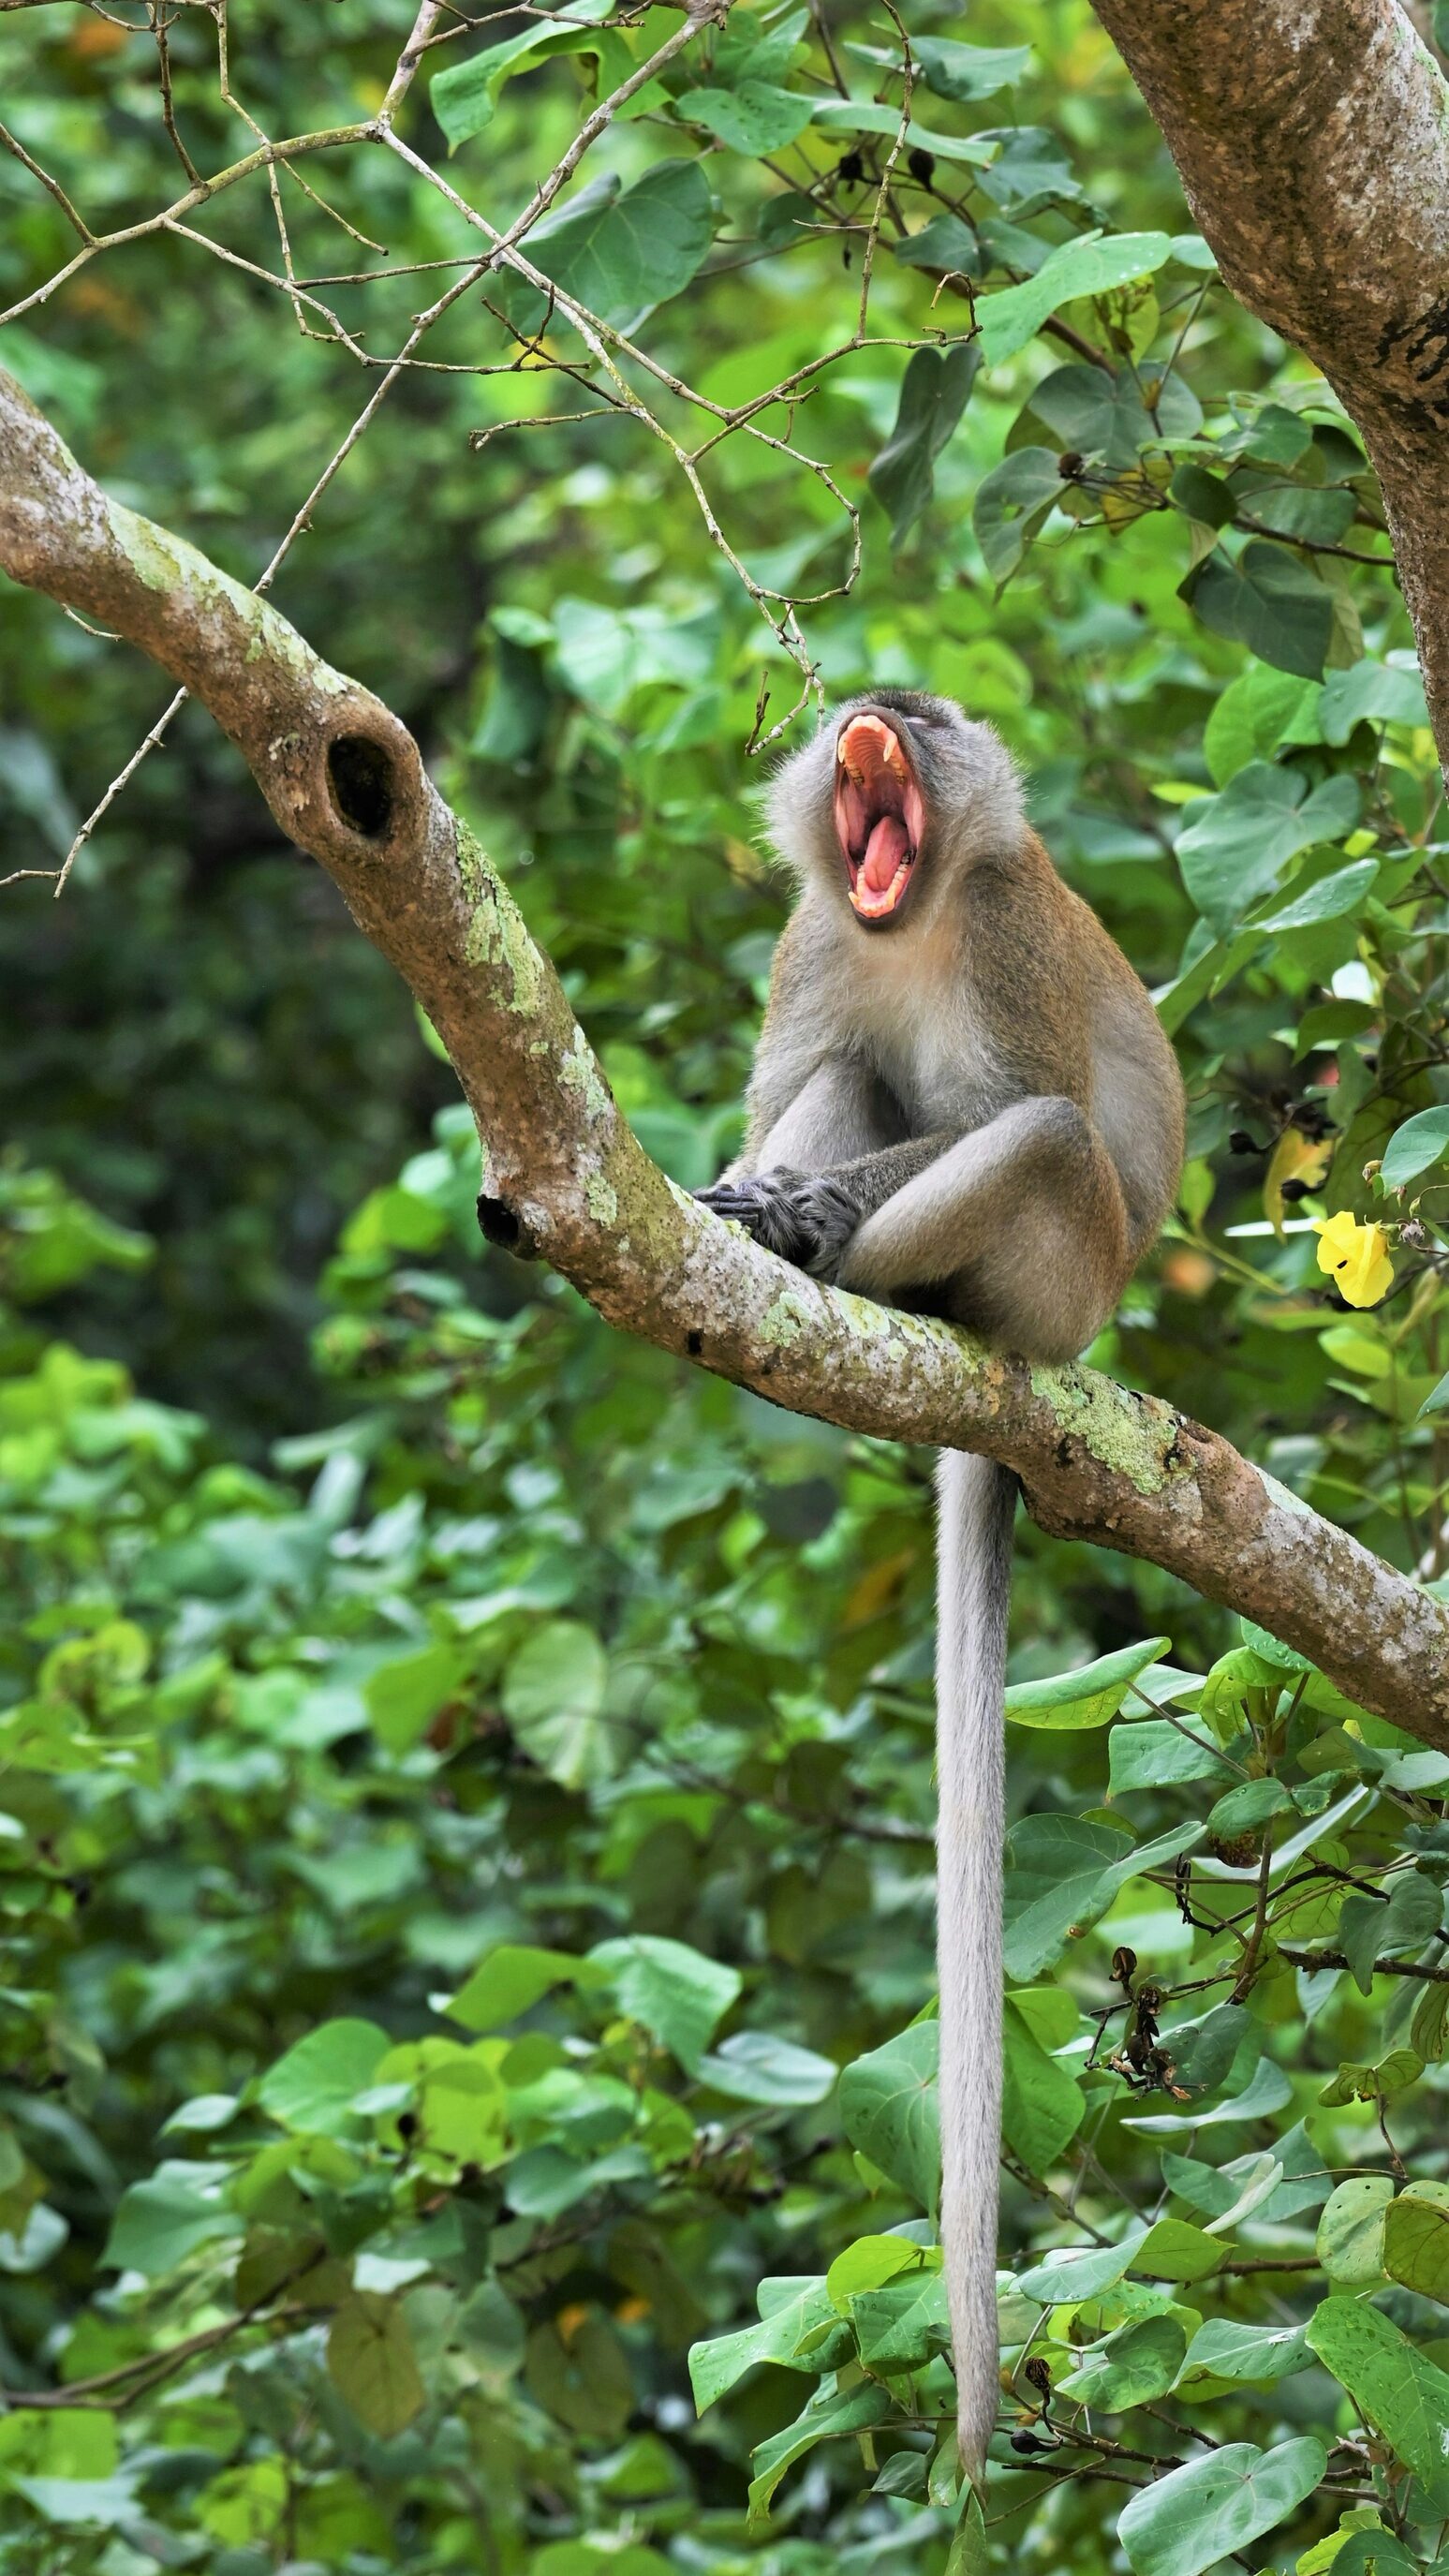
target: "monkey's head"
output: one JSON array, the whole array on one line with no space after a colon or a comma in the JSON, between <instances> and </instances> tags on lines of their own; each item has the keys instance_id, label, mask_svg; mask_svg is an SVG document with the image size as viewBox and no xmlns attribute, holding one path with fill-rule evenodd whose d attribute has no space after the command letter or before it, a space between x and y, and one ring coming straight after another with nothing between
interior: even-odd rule
<instances>
[{"instance_id":1,"label":"monkey's head","mask_svg":"<svg viewBox=\"0 0 1449 2576\"><path fill-rule=\"evenodd\" d=\"M768 791L772 836L779 856L802 876L823 879L867 930L893 929L912 912L931 911L965 867L1015 846L1023 827L1021 796L1011 760L992 727L968 720L954 701L888 688L854 700L824 721L813 740L781 766Z\"/></svg>"}]
</instances>

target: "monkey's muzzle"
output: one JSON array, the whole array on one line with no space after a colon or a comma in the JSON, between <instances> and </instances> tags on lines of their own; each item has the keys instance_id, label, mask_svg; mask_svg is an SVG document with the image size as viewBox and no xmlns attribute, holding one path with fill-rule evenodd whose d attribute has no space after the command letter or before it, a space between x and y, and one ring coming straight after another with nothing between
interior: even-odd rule
<instances>
[{"instance_id":1,"label":"monkey's muzzle","mask_svg":"<svg viewBox=\"0 0 1449 2576\"><path fill-rule=\"evenodd\" d=\"M882 716L862 712L844 723L837 741L834 800L835 829L846 868L848 897L859 919L870 925L883 925L898 916L912 880L925 825L924 802L904 740Z\"/></svg>"}]
</instances>

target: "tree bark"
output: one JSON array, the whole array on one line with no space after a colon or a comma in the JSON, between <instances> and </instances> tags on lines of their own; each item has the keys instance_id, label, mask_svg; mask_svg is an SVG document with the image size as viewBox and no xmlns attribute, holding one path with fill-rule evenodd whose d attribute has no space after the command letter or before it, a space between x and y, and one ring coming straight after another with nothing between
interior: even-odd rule
<instances>
[{"instance_id":1,"label":"tree bark","mask_svg":"<svg viewBox=\"0 0 1449 2576\"><path fill-rule=\"evenodd\" d=\"M1194 216L1235 296L1317 363L1359 428L1380 480L1406 603L1413 621L1440 761L1449 769L1449 104L1449 85L1399 0L1093 0L1098 14L1148 103L1176 162Z\"/></svg>"},{"instance_id":2,"label":"tree bark","mask_svg":"<svg viewBox=\"0 0 1449 2576\"><path fill-rule=\"evenodd\" d=\"M608 1321L792 1408L880 1437L986 1451L1014 1467L1041 1526L1152 1560L1301 1649L1357 1701L1429 1743L1449 1749L1449 1610L1191 1420L1082 1366L1050 1368L991 1351L973 1336L814 1283L706 1212L652 1164L626 1125L558 981L486 857L431 784L411 735L376 697L323 662L277 611L223 574L192 546L105 497L13 381L0 372L0 568L126 636L193 692L238 746L284 832L331 873L360 927L403 976L444 1041L477 1122L484 1150L484 1208L493 1238L549 1259Z\"/></svg>"}]
</instances>

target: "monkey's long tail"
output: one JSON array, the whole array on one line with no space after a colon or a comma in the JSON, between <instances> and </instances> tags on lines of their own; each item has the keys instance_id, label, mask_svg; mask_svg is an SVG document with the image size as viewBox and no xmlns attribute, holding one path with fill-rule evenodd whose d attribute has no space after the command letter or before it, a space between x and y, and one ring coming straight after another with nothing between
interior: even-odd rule
<instances>
[{"instance_id":1,"label":"monkey's long tail","mask_svg":"<svg viewBox=\"0 0 1449 2576\"><path fill-rule=\"evenodd\" d=\"M937 1839L940 2101L943 2150L942 2242L957 2386L962 2470L979 2486L1000 2397L995 2281L1002 2076L1002 1854L1005 1806L1003 1697L1016 1477L991 1459L946 1450L938 1460Z\"/></svg>"}]
</instances>

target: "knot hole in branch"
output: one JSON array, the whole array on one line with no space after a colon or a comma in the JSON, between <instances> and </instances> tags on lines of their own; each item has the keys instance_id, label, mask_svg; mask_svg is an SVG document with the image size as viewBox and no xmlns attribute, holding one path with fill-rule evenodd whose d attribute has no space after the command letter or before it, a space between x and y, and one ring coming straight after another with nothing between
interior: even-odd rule
<instances>
[{"instance_id":1,"label":"knot hole in branch","mask_svg":"<svg viewBox=\"0 0 1449 2576\"><path fill-rule=\"evenodd\" d=\"M327 772L335 811L349 828L368 839L383 838L391 824L396 796L393 757L374 739L361 734L343 734L332 740L327 752Z\"/></svg>"}]
</instances>

